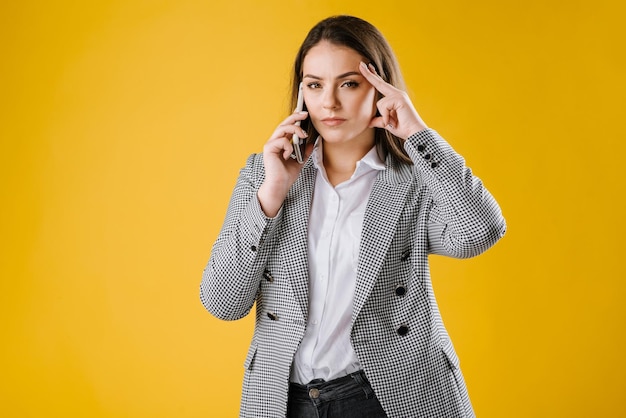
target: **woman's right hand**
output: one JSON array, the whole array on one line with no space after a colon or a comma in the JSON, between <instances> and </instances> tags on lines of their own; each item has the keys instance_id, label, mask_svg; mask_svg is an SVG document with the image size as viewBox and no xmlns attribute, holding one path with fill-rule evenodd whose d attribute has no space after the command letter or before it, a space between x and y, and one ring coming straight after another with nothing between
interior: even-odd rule
<instances>
[{"instance_id":1,"label":"woman's right hand","mask_svg":"<svg viewBox=\"0 0 626 418\"><path fill-rule=\"evenodd\" d=\"M293 152L292 137L295 133L301 138L306 139L307 133L295 123L308 117L308 112L298 112L287 117L276 129L264 146L263 155L265 174L265 180L258 190L257 197L266 216L270 218L276 216L290 188L297 179L303 165L299 163L291 156ZM312 151L314 145L307 143L304 157L305 161Z\"/></svg>"}]
</instances>

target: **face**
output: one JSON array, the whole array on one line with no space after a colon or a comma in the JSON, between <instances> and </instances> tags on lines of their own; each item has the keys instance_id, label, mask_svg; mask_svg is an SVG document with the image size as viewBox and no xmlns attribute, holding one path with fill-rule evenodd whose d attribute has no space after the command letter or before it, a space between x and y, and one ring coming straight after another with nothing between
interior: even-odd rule
<instances>
[{"instance_id":1,"label":"face","mask_svg":"<svg viewBox=\"0 0 626 418\"><path fill-rule=\"evenodd\" d=\"M303 61L303 80L304 98L310 118L315 128L327 143L343 143L358 144L369 149L374 143L374 128L368 128L369 124L376 112L376 92L374 88L361 74L359 70L359 63L365 59L351 48L336 45L323 41L310 49Z\"/></svg>"}]
</instances>

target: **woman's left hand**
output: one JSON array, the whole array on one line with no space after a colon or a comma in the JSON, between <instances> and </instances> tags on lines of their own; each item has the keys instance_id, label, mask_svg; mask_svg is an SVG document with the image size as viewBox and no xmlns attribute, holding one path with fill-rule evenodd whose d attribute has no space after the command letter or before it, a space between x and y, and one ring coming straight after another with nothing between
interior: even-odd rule
<instances>
[{"instance_id":1,"label":"woman's left hand","mask_svg":"<svg viewBox=\"0 0 626 418\"><path fill-rule=\"evenodd\" d=\"M363 75L384 97L379 100L376 105L381 116L374 117L370 123L370 127L384 128L396 136L405 140L411 135L422 130L427 129L427 125L423 121L415 109L407 93L398 89L386 82L377 74L372 66L361 62L360 66L360 70Z\"/></svg>"}]
</instances>

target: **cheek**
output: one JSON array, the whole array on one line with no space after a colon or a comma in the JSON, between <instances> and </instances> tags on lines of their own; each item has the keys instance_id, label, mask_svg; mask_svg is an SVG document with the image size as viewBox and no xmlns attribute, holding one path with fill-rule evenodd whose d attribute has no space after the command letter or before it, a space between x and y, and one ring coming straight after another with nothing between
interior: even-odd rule
<instances>
[{"instance_id":1,"label":"cheek","mask_svg":"<svg viewBox=\"0 0 626 418\"><path fill-rule=\"evenodd\" d=\"M319 107L315 97L316 96L311 94L309 95L305 93L303 98L304 98L305 109L311 114L314 115L318 108Z\"/></svg>"},{"instance_id":2,"label":"cheek","mask_svg":"<svg viewBox=\"0 0 626 418\"><path fill-rule=\"evenodd\" d=\"M376 100L376 91L372 88L364 94L361 100L360 113L364 115L369 115L367 116L372 117L377 113Z\"/></svg>"}]
</instances>

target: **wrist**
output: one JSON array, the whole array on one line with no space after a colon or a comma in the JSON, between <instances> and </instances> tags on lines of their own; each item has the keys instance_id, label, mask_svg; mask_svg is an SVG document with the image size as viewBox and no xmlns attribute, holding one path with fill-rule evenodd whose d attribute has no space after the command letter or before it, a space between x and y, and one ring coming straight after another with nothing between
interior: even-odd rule
<instances>
[{"instance_id":1,"label":"wrist","mask_svg":"<svg viewBox=\"0 0 626 418\"><path fill-rule=\"evenodd\" d=\"M257 192L257 198L265 215L269 218L275 217L278 213L286 196L288 189L287 190L283 187L266 183L263 183Z\"/></svg>"},{"instance_id":2,"label":"wrist","mask_svg":"<svg viewBox=\"0 0 626 418\"><path fill-rule=\"evenodd\" d=\"M420 119L413 124L409 130L409 136L413 135L417 133L425 130L429 127Z\"/></svg>"}]
</instances>

